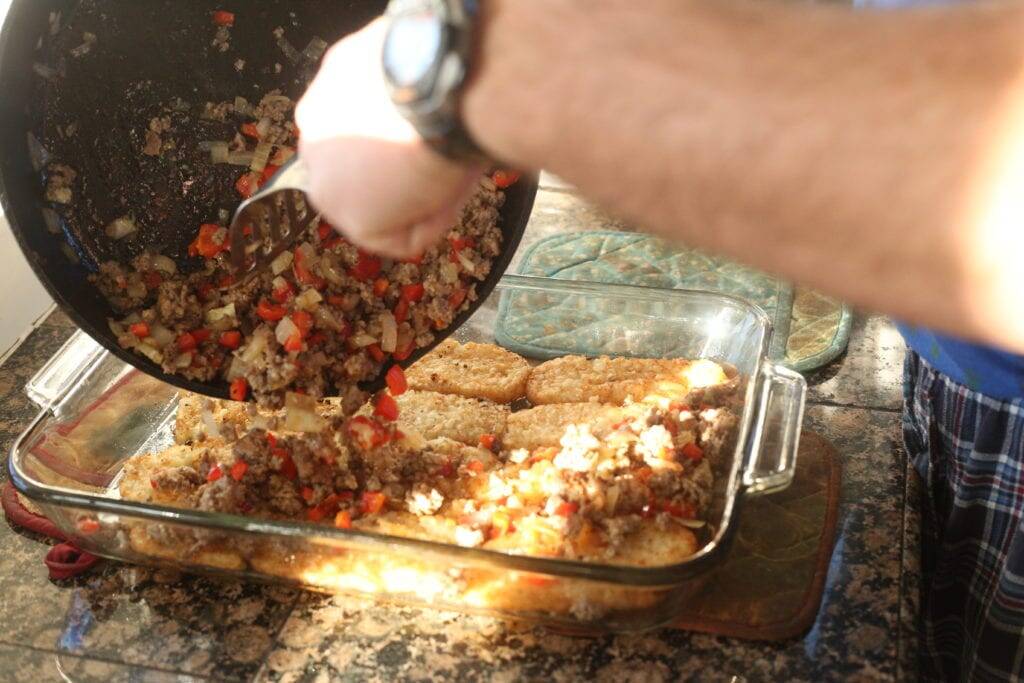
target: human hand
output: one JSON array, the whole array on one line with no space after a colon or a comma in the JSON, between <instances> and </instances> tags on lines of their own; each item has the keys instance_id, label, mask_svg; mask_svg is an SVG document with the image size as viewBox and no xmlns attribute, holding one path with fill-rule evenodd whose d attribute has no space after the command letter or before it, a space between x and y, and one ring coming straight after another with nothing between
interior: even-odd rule
<instances>
[{"instance_id":1,"label":"human hand","mask_svg":"<svg viewBox=\"0 0 1024 683\"><path fill-rule=\"evenodd\" d=\"M469 197L482 168L467 167L453 162L432 151L411 125L397 112L387 93L380 64L386 24L379 19L361 31L341 40L328 51L318 74L296 108L296 122L300 131L299 150L310 170L310 199L315 207L354 244L370 252L396 258L412 257L423 252L457 221L462 206Z\"/></svg>"}]
</instances>

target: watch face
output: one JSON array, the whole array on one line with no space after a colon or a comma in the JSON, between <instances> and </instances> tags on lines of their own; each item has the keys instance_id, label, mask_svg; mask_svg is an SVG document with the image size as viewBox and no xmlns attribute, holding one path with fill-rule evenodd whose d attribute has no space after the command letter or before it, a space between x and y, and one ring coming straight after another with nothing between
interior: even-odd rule
<instances>
[{"instance_id":1,"label":"watch face","mask_svg":"<svg viewBox=\"0 0 1024 683\"><path fill-rule=\"evenodd\" d=\"M426 95L425 89L429 88L429 77L441 54L443 35L443 23L437 15L428 10L400 15L394 18L386 37L383 52L383 62L386 75L399 100L410 101Z\"/></svg>"}]
</instances>

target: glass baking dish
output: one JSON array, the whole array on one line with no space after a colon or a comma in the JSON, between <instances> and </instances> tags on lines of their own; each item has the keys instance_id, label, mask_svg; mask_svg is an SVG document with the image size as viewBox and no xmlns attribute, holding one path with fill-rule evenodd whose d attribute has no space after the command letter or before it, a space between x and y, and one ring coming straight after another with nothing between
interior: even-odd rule
<instances>
[{"instance_id":1,"label":"glass baking dish","mask_svg":"<svg viewBox=\"0 0 1024 683\"><path fill-rule=\"evenodd\" d=\"M136 371L78 332L25 388L43 410L12 447L8 465L13 483L83 548L106 558L304 585L315 589L371 595L378 598L539 621L562 628L604 631L640 630L670 623L727 553L745 497L786 488L793 476L806 390L804 379L767 358L772 332L768 318L758 307L729 296L704 292L633 287L505 275L490 299L455 335L460 341L495 341L541 360L571 351L654 357L706 358L732 366L741 378L742 402L732 455L719 465L710 517L698 534L704 545L685 562L669 566L617 566L521 555L303 523L260 519L145 504L118 499L116 483L125 461L136 454L170 446L179 390ZM218 541L226 551L159 552L133 543L133 535L153 524L165 535L182 528Z\"/></svg>"}]
</instances>

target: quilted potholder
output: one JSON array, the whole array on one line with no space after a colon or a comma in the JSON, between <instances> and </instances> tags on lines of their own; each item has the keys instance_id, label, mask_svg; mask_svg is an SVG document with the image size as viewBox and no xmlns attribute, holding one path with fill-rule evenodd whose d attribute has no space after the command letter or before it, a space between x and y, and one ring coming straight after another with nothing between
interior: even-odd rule
<instances>
[{"instance_id":1,"label":"quilted potholder","mask_svg":"<svg viewBox=\"0 0 1024 683\"><path fill-rule=\"evenodd\" d=\"M791 321L819 341L822 335L828 336L829 324L836 333L843 319L821 305L803 310L803 317L793 318L794 293L791 286L758 271L695 251L680 248L646 235L613 231L593 231L557 235L541 240L529 248L523 256L519 269L519 274L572 280L647 286L671 289L695 289L731 294L756 304L767 313L775 326L771 352L774 358L786 359ZM577 302L554 302L546 299L540 308L534 298L504 295L500 303L495 329L495 339L506 348L530 357L547 358L568 353L587 355L622 352L618 349L602 348L600 340L617 337L566 323L578 319ZM832 359L827 354L834 344L811 343L805 340L803 346L819 364ZM611 313L605 318L587 320L586 328L607 325L620 328L626 323ZM810 369L798 358L787 358L787 364L799 370ZM653 345L661 352L671 353L671 339ZM841 342L840 351L845 347L846 336L833 333L833 341Z\"/></svg>"}]
</instances>

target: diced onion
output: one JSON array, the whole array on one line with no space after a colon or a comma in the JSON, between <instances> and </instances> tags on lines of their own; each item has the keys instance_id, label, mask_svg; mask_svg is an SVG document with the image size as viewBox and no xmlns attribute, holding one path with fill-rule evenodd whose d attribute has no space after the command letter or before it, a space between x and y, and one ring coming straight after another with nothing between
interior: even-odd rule
<instances>
[{"instance_id":1,"label":"diced onion","mask_svg":"<svg viewBox=\"0 0 1024 683\"><path fill-rule=\"evenodd\" d=\"M243 151L230 152L227 158L227 163L238 166L250 166L254 157L254 152L242 150Z\"/></svg>"},{"instance_id":2,"label":"diced onion","mask_svg":"<svg viewBox=\"0 0 1024 683\"><path fill-rule=\"evenodd\" d=\"M158 254L153 257L152 261L155 269L168 274L172 275L177 272L177 268L175 262L165 255Z\"/></svg>"},{"instance_id":3,"label":"diced onion","mask_svg":"<svg viewBox=\"0 0 1024 683\"><path fill-rule=\"evenodd\" d=\"M301 54L297 50L287 39L282 36L277 39L278 46L290 63L295 64L299 62L301 58Z\"/></svg>"},{"instance_id":4,"label":"diced onion","mask_svg":"<svg viewBox=\"0 0 1024 683\"><path fill-rule=\"evenodd\" d=\"M270 161L274 165L281 166L294 156L296 152L294 148L283 146L278 146Z\"/></svg>"},{"instance_id":5,"label":"diced onion","mask_svg":"<svg viewBox=\"0 0 1024 683\"><path fill-rule=\"evenodd\" d=\"M284 251L275 258L271 263L271 270L275 275L279 275L289 269L293 261L293 253L290 251Z\"/></svg>"},{"instance_id":6,"label":"diced onion","mask_svg":"<svg viewBox=\"0 0 1024 683\"><path fill-rule=\"evenodd\" d=\"M107 225L105 229L107 236L115 240L119 240L132 234L137 231L137 226L134 220L130 217L119 217Z\"/></svg>"},{"instance_id":7,"label":"diced onion","mask_svg":"<svg viewBox=\"0 0 1024 683\"><path fill-rule=\"evenodd\" d=\"M320 432L325 426L325 422L317 413L317 403L313 397L292 392L287 392L285 397L284 416L284 427L286 431L305 432Z\"/></svg>"},{"instance_id":8,"label":"diced onion","mask_svg":"<svg viewBox=\"0 0 1024 683\"><path fill-rule=\"evenodd\" d=\"M252 106L244 97L236 96L234 103L234 109L235 113L243 116L251 114L252 110Z\"/></svg>"},{"instance_id":9,"label":"diced onion","mask_svg":"<svg viewBox=\"0 0 1024 683\"><path fill-rule=\"evenodd\" d=\"M382 330L381 343L381 350L386 353L393 353L397 347L397 325L394 317L391 312L385 312L380 316Z\"/></svg>"},{"instance_id":10,"label":"diced onion","mask_svg":"<svg viewBox=\"0 0 1024 683\"><path fill-rule=\"evenodd\" d=\"M34 72L38 75L47 80L54 80L58 74L56 70L46 65L39 63L33 63L32 67Z\"/></svg>"},{"instance_id":11,"label":"diced onion","mask_svg":"<svg viewBox=\"0 0 1024 683\"><path fill-rule=\"evenodd\" d=\"M270 129L271 124L271 120L267 117L263 117L257 122L255 127L257 132L260 139L265 138Z\"/></svg>"},{"instance_id":12,"label":"diced onion","mask_svg":"<svg viewBox=\"0 0 1024 683\"><path fill-rule=\"evenodd\" d=\"M343 269L338 262L336 256L332 253L328 252L320 261L320 270L324 278L328 280L332 284L340 286L346 282L346 275Z\"/></svg>"},{"instance_id":13,"label":"diced onion","mask_svg":"<svg viewBox=\"0 0 1024 683\"><path fill-rule=\"evenodd\" d=\"M236 315L235 306L233 302L223 307L211 309L205 313L205 318L206 322L213 325L228 323L233 322Z\"/></svg>"},{"instance_id":14,"label":"diced onion","mask_svg":"<svg viewBox=\"0 0 1024 683\"><path fill-rule=\"evenodd\" d=\"M252 160L250 164L250 170L257 173L262 173L266 166L273 147L270 143L260 142L255 149Z\"/></svg>"},{"instance_id":15,"label":"diced onion","mask_svg":"<svg viewBox=\"0 0 1024 683\"><path fill-rule=\"evenodd\" d=\"M671 519L680 525L690 529L699 529L707 525L705 521L694 519L685 519L672 516Z\"/></svg>"},{"instance_id":16,"label":"diced onion","mask_svg":"<svg viewBox=\"0 0 1024 683\"><path fill-rule=\"evenodd\" d=\"M147 294L147 290L145 284L140 280L138 281L132 281L127 284L126 292L131 296L137 298L145 298Z\"/></svg>"},{"instance_id":17,"label":"diced onion","mask_svg":"<svg viewBox=\"0 0 1024 683\"><path fill-rule=\"evenodd\" d=\"M309 288L296 297L295 302L296 307L300 309L312 312L316 311L323 299L317 290Z\"/></svg>"},{"instance_id":18,"label":"diced onion","mask_svg":"<svg viewBox=\"0 0 1024 683\"><path fill-rule=\"evenodd\" d=\"M50 208L43 208L41 211L44 222L49 232L56 235L61 233L61 220L59 214Z\"/></svg>"},{"instance_id":19,"label":"diced onion","mask_svg":"<svg viewBox=\"0 0 1024 683\"><path fill-rule=\"evenodd\" d=\"M249 364L244 361L239 357L235 356L232 360L227 372L226 379L231 381L239 377L243 377L247 375L249 370Z\"/></svg>"},{"instance_id":20,"label":"diced onion","mask_svg":"<svg viewBox=\"0 0 1024 683\"><path fill-rule=\"evenodd\" d=\"M360 333L352 337L352 344L357 347L362 348L377 343L378 340L372 336L364 333Z\"/></svg>"},{"instance_id":21,"label":"diced onion","mask_svg":"<svg viewBox=\"0 0 1024 683\"><path fill-rule=\"evenodd\" d=\"M344 325L336 316L329 306L318 306L314 312L314 314L320 326L335 331L340 331L344 329Z\"/></svg>"},{"instance_id":22,"label":"diced onion","mask_svg":"<svg viewBox=\"0 0 1024 683\"><path fill-rule=\"evenodd\" d=\"M328 47L328 43L318 36L314 36L301 54L308 62L317 62L324 54Z\"/></svg>"},{"instance_id":23,"label":"diced onion","mask_svg":"<svg viewBox=\"0 0 1024 683\"><path fill-rule=\"evenodd\" d=\"M155 363L162 364L164 359L163 354L157 349L147 343L140 343L134 349Z\"/></svg>"},{"instance_id":24,"label":"diced onion","mask_svg":"<svg viewBox=\"0 0 1024 683\"><path fill-rule=\"evenodd\" d=\"M174 342L175 338L174 334L169 329L162 325L158 324L153 324L149 326L150 328L150 336L156 344L158 346L162 348Z\"/></svg>"},{"instance_id":25,"label":"diced onion","mask_svg":"<svg viewBox=\"0 0 1024 683\"><path fill-rule=\"evenodd\" d=\"M275 329L275 336L279 344L284 345L293 334L300 333L298 328L288 315L279 321Z\"/></svg>"},{"instance_id":26,"label":"diced onion","mask_svg":"<svg viewBox=\"0 0 1024 683\"><path fill-rule=\"evenodd\" d=\"M475 274L475 265L461 250L456 252L456 255L460 263L466 271L470 274Z\"/></svg>"},{"instance_id":27,"label":"diced onion","mask_svg":"<svg viewBox=\"0 0 1024 683\"><path fill-rule=\"evenodd\" d=\"M201 419L207 435L215 438L220 436L220 426L214 418L205 401L201 411Z\"/></svg>"},{"instance_id":28,"label":"diced onion","mask_svg":"<svg viewBox=\"0 0 1024 683\"><path fill-rule=\"evenodd\" d=\"M221 141L221 142L212 143L209 149L212 163L215 164L224 164L229 162L230 153L229 148L229 143Z\"/></svg>"},{"instance_id":29,"label":"diced onion","mask_svg":"<svg viewBox=\"0 0 1024 683\"><path fill-rule=\"evenodd\" d=\"M192 363L193 358L193 354L190 352L186 352L181 354L176 358L174 363L175 367L180 369L189 367Z\"/></svg>"},{"instance_id":30,"label":"diced onion","mask_svg":"<svg viewBox=\"0 0 1024 683\"><path fill-rule=\"evenodd\" d=\"M268 346L270 330L266 327L259 327L253 334L249 343L243 348L238 357L245 363L252 363L261 357Z\"/></svg>"},{"instance_id":31,"label":"diced onion","mask_svg":"<svg viewBox=\"0 0 1024 683\"><path fill-rule=\"evenodd\" d=\"M27 141L30 158L33 167L36 171L40 171L51 161L51 155L34 134L30 132L27 135Z\"/></svg>"}]
</instances>

